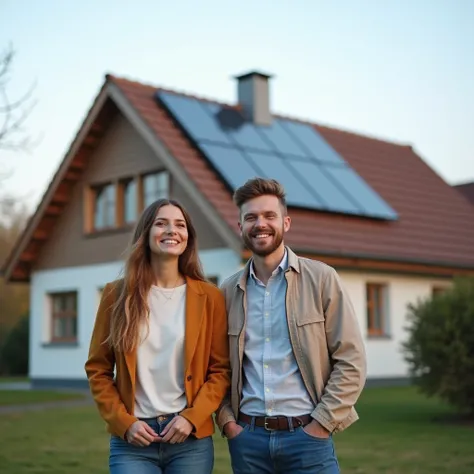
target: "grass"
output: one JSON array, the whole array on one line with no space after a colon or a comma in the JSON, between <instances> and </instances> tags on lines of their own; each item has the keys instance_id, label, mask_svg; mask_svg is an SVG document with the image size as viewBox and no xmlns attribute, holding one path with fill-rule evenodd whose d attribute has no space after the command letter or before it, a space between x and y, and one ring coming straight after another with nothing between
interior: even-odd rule
<instances>
[{"instance_id":1,"label":"grass","mask_svg":"<svg viewBox=\"0 0 474 474\"><path fill-rule=\"evenodd\" d=\"M435 418L443 417L453 413L448 407L434 400L428 400L416 393L414 388L366 389L358 406L361 419L345 432L335 436L337 454L344 474L426 474L447 473L466 474L474 472L474 426L457 426L434 422ZM71 473L107 474L108 437L94 407L71 408L0 416L0 431L3 435L0 445L0 464L4 474ZM226 442L220 436L215 436L216 460L214 474L231 474Z\"/></svg>"},{"instance_id":2,"label":"grass","mask_svg":"<svg viewBox=\"0 0 474 474\"><path fill-rule=\"evenodd\" d=\"M438 421L454 415L449 407L434 399L428 399L418 394L412 386L386 389L367 389L357 407L361 419L347 430L336 437L336 448L343 473L360 474L382 473L387 474L424 474L447 473L466 474L474 472L474 425L454 425Z\"/></svg>"},{"instance_id":3,"label":"grass","mask_svg":"<svg viewBox=\"0 0 474 474\"><path fill-rule=\"evenodd\" d=\"M84 398L83 395L76 393L67 393L43 390L39 391L19 390L0 390L0 406L18 405L58 401Z\"/></svg>"},{"instance_id":4,"label":"grass","mask_svg":"<svg viewBox=\"0 0 474 474\"><path fill-rule=\"evenodd\" d=\"M0 376L0 384L5 383L14 383L25 382L29 382L29 378L26 376Z\"/></svg>"}]
</instances>

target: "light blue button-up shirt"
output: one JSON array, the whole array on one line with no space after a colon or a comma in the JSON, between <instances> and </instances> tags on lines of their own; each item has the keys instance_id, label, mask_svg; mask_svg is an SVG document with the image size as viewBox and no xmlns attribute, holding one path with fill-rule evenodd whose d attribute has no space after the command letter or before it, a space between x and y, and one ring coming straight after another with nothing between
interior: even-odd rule
<instances>
[{"instance_id":1,"label":"light blue button-up shirt","mask_svg":"<svg viewBox=\"0 0 474 474\"><path fill-rule=\"evenodd\" d=\"M244 377L242 398L240 408L241 412L253 416L296 416L312 413L314 405L305 387L293 353L289 335L286 311L286 300L287 282L284 275L288 267L288 257L286 249L285 254L279 265L273 272L266 286L257 278L251 263L246 292L247 302L247 318L243 366Z\"/></svg>"}]
</instances>

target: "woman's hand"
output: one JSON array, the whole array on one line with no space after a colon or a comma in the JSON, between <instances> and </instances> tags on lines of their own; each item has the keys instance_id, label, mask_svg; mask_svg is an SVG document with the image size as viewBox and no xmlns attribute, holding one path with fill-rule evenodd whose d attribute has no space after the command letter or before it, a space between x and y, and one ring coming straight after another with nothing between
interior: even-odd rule
<instances>
[{"instance_id":1,"label":"woman's hand","mask_svg":"<svg viewBox=\"0 0 474 474\"><path fill-rule=\"evenodd\" d=\"M166 426L160 434L162 442L168 442L171 444L177 443L181 443L186 440L193 429L193 425L185 418L178 415L171 420Z\"/></svg>"},{"instance_id":2,"label":"woman's hand","mask_svg":"<svg viewBox=\"0 0 474 474\"><path fill-rule=\"evenodd\" d=\"M139 420L131 425L126 432L125 437L127 442L135 446L144 447L149 446L152 442L157 441L158 435L146 422Z\"/></svg>"}]
</instances>

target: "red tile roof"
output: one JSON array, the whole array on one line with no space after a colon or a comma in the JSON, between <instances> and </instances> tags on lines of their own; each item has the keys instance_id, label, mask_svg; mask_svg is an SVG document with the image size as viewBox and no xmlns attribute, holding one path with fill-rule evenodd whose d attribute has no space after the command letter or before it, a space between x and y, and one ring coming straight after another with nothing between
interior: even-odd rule
<instances>
[{"instance_id":1,"label":"red tile roof","mask_svg":"<svg viewBox=\"0 0 474 474\"><path fill-rule=\"evenodd\" d=\"M474 204L474 181L470 182L456 185L453 187L471 202L470 203Z\"/></svg>"},{"instance_id":2,"label":"red tile roof","mask_svg":"<svg viewBox=\"0 0 474 474\"><path fill-rule=\"evenodd\" d=\"M474 209L463 197L432 170L414 151L410 146L400 145L323 126L312 124L343 158L398 212L399 218L395 223L303 210L291 210L292 227L285 241L299 252L384 259L406 262L416 262L474 268ZM155 99L157 88L113 76L107 78L116 84L134 107L147 122L174 157L178 160L202 193L214 206L226 223L237 231L236 223L238 215L229 192L213 170Z\"/></svg>"}]
</instances>

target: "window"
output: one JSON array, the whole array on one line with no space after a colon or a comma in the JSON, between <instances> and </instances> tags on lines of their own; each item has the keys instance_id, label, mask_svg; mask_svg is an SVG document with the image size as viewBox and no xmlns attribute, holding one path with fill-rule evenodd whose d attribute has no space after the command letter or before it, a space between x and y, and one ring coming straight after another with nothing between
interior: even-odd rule
<instances>
[{"instance_id":1,"label":"window","mask_svg":"<svg viewBox=\"0 0 474 474\"><path fill-rule=\"evenodd\" d=\"M169 176L167 172L157 172L159 173L148 174L143 176L142 180L143 196L143 207L145 208L152 203L157 200L161 198L169 198Z\"/></svg>"},{"instance_id":2,"label":"window","mask_svg":"<svg viewBox=\"0 0 474 474\"><path fill-rule=\"evenodd\" d=\"M432 297L434 297L443 294L447 289L443 287L433 287L432 290Z\"/></svg>"},{"instance_id":3,"label":"window","mask_svg":"<svg viewBox=\"0 0 474 474\"><path fill-rule=\"evenodd\" d=\"M87 187L84 196L84 233L93 233L97 231L116 229L127 229L137 221L140 212L157 199L169 197L169 173L164 171L141 175L125 177L110 183Z\"/></svg>"},{"instance_id":4,"label":"window","mask_svg":"<svg viewBox=\"0 0 474 474\"><path fill-rule=\"evenodd\" d=\"M383 284L370 283L366 285L367 313L367 318L368 336L377 336L386 335L387 331L386 300L387 287Z\"/></svg>"},{"instance_id":5,"label":"window","mask_svg":"<svg viewBox=\"0 0 474 474\"><path fill-rule=\"evenodd\" d=\"M56 293L50 295L51 303L52 336L51 338L52 342L73 342L77 340L77 292L69 292L65 293Z\"/></svg>"},{"instance_id":6,"label":"window","mask_svg":"<svg viewBox=\"0 0 474 474\"><path fill-rule=\"evenodd\" d=\"M114 227L115 225L116 206L115 191L115 186L112 184L107 184L93 189L94 195L94 229L97 230Z\"/></svg>"},{"instance_id":7,"label":"window","mask_svg":"<svg viewBox=\"0 0 474 474\"><path fill-rule=\"evenodd\" d=\"M130 224L135 222L137 218L137 213L138 209L137 202L137 185L135 179L128 179L121 182L121 187L123 207L122 222L124 224Z\"/></svg>"}]
</instances>

